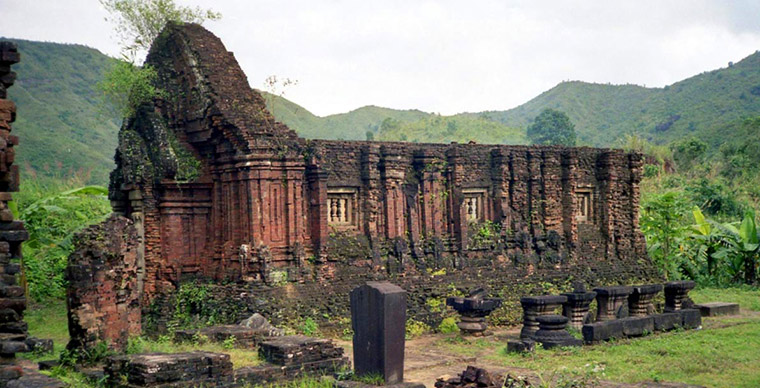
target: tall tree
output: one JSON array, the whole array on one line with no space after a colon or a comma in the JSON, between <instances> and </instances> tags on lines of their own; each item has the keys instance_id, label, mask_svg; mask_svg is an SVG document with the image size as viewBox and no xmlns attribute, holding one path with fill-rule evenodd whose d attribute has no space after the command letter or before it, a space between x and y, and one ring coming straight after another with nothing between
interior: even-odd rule
<instances>
[{"instance_id":1,"label":"tall tree","mask_svg":"<svg viewBox=\"0 0 760 388\"><path fill-rule=\"evenodd\" d=\"M575 146L576 142L576 136L574 124L570 120L568 116L563 112L547 108L542 111L534 120L532 124L527 129L527 136L532 143L538 145L556 145Z\"/></svg>"}]
</instances>

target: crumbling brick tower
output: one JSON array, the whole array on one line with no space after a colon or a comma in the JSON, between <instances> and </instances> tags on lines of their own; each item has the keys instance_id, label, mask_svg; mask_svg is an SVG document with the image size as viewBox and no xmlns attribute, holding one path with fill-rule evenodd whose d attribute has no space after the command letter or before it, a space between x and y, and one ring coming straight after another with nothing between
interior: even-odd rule
<instances>
[{"instance_id":1,"label":"crumbling brick tower","mask_svg":"<svg viewBox=\"0 0 760 388\"><path fill-rule=\"evenodd\" d=\"M15 103L7 99L7 89L14 84L16 73L11 71L11 66L19 61L20 57L15 44L7 41L0 41L0 364L0 385L4 386L8 380L18 378L21 373L21 368L11 365L16 353L28 351L28 347L25 342L27 338L27 325L22 319L26 306L25 289L18 284L17 276L21 271L20 263L21 255L21 243L29 238L22 222L15 219L7 203L12 200L11 193L19 190L19 171L17 166L13 164L15 155L14 146L18 145L18 137L11 135L11 123L15 121L16 111Z\"/></svg>"}]
</instances>

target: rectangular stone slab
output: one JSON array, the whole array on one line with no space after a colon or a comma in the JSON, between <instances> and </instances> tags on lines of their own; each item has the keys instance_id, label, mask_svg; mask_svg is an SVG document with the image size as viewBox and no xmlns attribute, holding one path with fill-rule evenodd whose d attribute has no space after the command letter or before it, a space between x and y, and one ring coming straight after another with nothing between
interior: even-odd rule
<instances>
[{"instance_id":1,"label":"rectangular stone slab","mask_svg":"<svg viewBox=\"0 0 760 388\"><path fill-rule=\"evenodd\" d=\"M652 315L654 326L654 330L659 332L672 330L681 325L682 321L681 315L678 313L664 313Z\"/></svg>"},{"instance_id":2,"label":"rectangular stone slab","mask_svg":"<svg viewBox=\"0 0 760 388\"><path fill-rule=\"evenodd\" d=\"M697 328L701 326L701 319L702 315L699 309L685 309L679 311L682 319L681 322L681 327L685 329L693 329Z\"/></svg>"},{"instance_id":3,"label":"rectangular stone slab","mask_svg":"<svg viewBox=\"0 0 760 388\"><path fill-rule=\"evenodd\" d=\"M587 324L583 326L582 331L584 342L590 344L596 343L614 338L621 338L624 336L623 331L623 322L620 320L612 320L610 321L597 322L592 324Z\"/></svg>"},{"instance_id":4,"label":"rectangular stone slab","mask_svg":"<svg viewBox=\"0 0 760 388\"><path fill-rule=\"evenodd\" d=\"M405 339L406 309L406 291L399 287L388 282L368 282L364 285L356 288L350 294L352 325L354 332L353 340L354 362L355 374L359 376L370 374L383 376L385 384L397 384L403 382L403 374Z\"/></svg>"},{"instance_id":5,"label":"rectangular stone slab","mask_svg":"<svg viewBox=\"0 0 760 388\"><path fill-rule=\"evenodd\" d=\"M714 302L709 303L698 304L694 307L699 309L703 317L707 317L729 315L738 315L740 312L740 305L736 303Z\"/></svg>"},{"instance_id":6,"label":"rectangular stone slab","mask_svg":"<svg viewBox=\"0 0 760 388\"><path fill-rule=\"evenodd\" d=\"M630 337L636 337L645 335L650 334L654 332L654 319L650 315L645 317L633 317L625 318L620 320L623 324L623 335Z\"/></svg>"}]
</instances>

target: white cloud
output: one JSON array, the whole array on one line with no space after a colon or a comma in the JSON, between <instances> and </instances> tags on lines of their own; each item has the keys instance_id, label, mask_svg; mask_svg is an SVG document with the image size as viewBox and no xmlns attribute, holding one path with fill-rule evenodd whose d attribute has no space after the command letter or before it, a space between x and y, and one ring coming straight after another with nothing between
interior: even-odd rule
<instances>
[{"instance_id":1,"label":"white cloud","mask_svg":"<svg viewBox=\"0 0 760 388\"><path fill-rule=\"evenodd\" d=\"M273 74L299 80L298 85L287 90L286 96L317 114L340 113L368 104L407 109L417 109L448 114L464 111L499 110L515 107L566 79L605 83L631 83L660 86L740 60L760 47L760 3L749 1L719 2L706 0L688 1L475 1L471 2L451 1L249 1L217 0L210 6L223 13L223 20L206 24L236 55L253 87L261 88L266 77ZM30 39L80 43L93 46L114 56L118 51L109 26L103 19L106 15L96 0L0 0L0 12L4 13L0 35ZM178 0L178 4L208 7L208 2Z\"/></svg>"}]
</instances>

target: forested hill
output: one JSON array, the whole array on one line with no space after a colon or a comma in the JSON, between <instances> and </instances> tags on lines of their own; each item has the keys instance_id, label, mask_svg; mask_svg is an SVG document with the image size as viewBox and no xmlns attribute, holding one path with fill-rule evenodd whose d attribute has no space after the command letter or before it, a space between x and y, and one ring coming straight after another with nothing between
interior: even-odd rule
<instances>
[{"instance_id":1,"label":"forested hill","mask_svg":"<svg viewBox=\"0 0 760 388\"><path fill-rule=\"evenodd\" d=\"M21 139L17 154L17 161L22 169L23 179L29 179L28 174L33 173L53 176L70 175L73 171L91 175L90 182L104 184L114 166L113 158L117 140L119 120L111 114L105 113L96 89L97 82L101 80L104 72L108 70L113 60L96 50L85 46L10 39L17 43L22 61L13 67L17 74L17 82L9 90L9 97L17 104L17 119L13 126L14 133Z\"/></svg>"},{"instance_id":2,"label":"forested hill","mask_svg":"<svg viewBox=\"0 0 760 388\"><path fill-rule=\"evenodd\" d=\"M724 128L742 118L760 115L760 53L756 52L739 62L717 70L708 71L662 88L648 88L632 85L615 85L593 84L575 81L562 83L517 108L504 111L477 113L511 126L524 127L544 108L552 108L564 111L575 124L581 142L598 146L612 145L625 134L635 133L653 142L663 143L694 134L716 147L725 139Z\"/></svg>"},{"instance_id":3,"label":"forested hill","mask_svg":"<svg viewBox=\"0 0 760 388\"><path fill-rule=\"evenodd\" d=\"M653 142L663 144L690 134L706 140L713 151L726 140L726 133L738 128L739 119L760 115L760 54L756 52L736 64L697 75L664 88L648 88L632 85L602 85L575 81L562 83L515 109L444 116L413 110L397 110L372 106L362 107L347 113L319 117L285 98L264 93L269 105L276 117L306 138L345 139L362 139L447 142L452 141L466 142L520 144L525 143L525 128L543 108L554 108L566 112L575 124L581 143L598 146L614 146L624 135L635 133ZM95 87L114 60L85 46L15 40L22 55L22 61L14 68L18 74L17 84L8 91L17 104L19 114L13 130L21 137L18 159L22 167L31 166L36 173L49 175L66 174L70 170L91 171L91 183L104 184L112 167L120 119L105 113Z\"/></svg>"}]
</instances>

